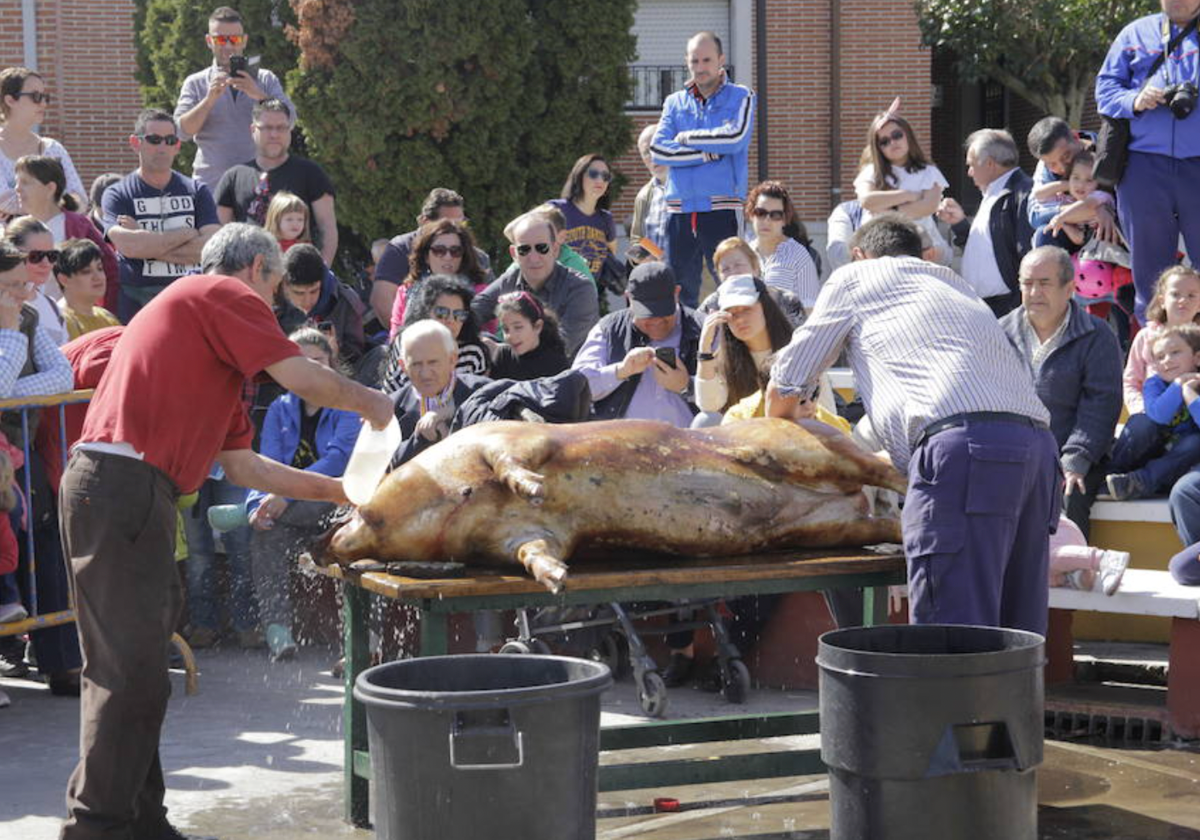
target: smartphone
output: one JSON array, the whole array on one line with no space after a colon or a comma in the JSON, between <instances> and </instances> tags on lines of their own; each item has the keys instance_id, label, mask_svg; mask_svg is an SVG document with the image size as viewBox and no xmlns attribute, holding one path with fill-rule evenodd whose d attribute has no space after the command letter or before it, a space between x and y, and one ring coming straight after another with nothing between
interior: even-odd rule
<instances>
[{"instance_id":1,"label":"smartphone","mask_svg":"<svg viewBox=\"0 0 1200 840\"><path fill-rule=\"evenodd\" d=\"M676 366L676 352L674 348L668 347L655 348L655 354L658 360L673 368Z\"/></svg>"},{"instance_id":2,"label":"smartphone","mask_svg":"<svg viewBox=\"0 0 1200 840\"><path fill-rule=\"evenodd\" d=\"M248 75L247 71L249 64L248 58L243 55L235 55L230 57L229 61L230 73L231 76L236 76L240 73Z\"/></svg>"}]
</instances>

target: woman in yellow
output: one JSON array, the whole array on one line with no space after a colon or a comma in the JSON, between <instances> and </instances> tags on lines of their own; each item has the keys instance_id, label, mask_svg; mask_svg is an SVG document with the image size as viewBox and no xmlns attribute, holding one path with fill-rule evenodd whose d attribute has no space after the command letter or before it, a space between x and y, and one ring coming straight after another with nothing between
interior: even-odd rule
<instances>
[{"instance_id":1,"label":"woman in yellow","mask_svg":"<svg viewBox=\"0 0 1200 840\"><path fill-rule=\"evenodd\" d=\"M106 278L100 249L88 239L72 239L62 242L55 267L55 274L63 294L58 306L71 340L91 331L105 327L121 325L118 319L110 312L99 305L105 294Z\"/></svg>"}]
</instances>

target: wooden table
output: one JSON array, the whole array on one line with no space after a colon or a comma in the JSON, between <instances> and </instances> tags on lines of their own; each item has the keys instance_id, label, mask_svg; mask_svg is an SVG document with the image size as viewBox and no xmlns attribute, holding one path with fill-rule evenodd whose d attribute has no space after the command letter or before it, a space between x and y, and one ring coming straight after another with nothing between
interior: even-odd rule
<instances>
[{"instance_id":1,"label":"wooden table","mask_svg":"<svg viewBox=\"0 0 1200 840\"><path fill-rule=\"evenodd\" d=\"M552 606L593 605L617 602L722 597L859 587L864 588L864 619L867 624L883 622L886 612L886 586L905 581L903 555L827 549L721 558L691 559L631 558L626 562L572 567L564 591L554 596L525 575L481 572L467 577L429 580L402 577L381 572L358 573L333 566L319 571L344 581L345 697L343 727L345 758L345 819L359 826L368 824L370 767L364 707L353 698L354 680L369 664L367 617L370 598L375 596L416 607L420 618L420 656L446 654L450 613ZM602 766L600 776L600 790L622 790L813 774L825 770L817 750L808 750ZM667 721L606 728L601 733L602 751L816 733L820 729L815 711L797 714L742 715L686 721Z\"/></svg>"}]
</instances>

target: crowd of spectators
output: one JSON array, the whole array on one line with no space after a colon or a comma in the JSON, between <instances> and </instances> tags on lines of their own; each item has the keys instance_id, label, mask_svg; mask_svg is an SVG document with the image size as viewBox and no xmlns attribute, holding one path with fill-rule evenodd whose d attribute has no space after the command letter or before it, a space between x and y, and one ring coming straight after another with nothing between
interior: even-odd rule
<instances>
[{"instance_id":1,"label":"crowd of spectators","mask_svg":"<svg viewBox=\"0 0 1200 840\"><path fill-rule=\"evenodd\" d=\"M360 291L333 272L339 246L334 183L319 164L291 152L296 113L276 74L243 59L247 36L238 12L223 6L207 22L212 64L186 78L173 114L151 108L135 116L129 141L139 166L127 175L104 174L86 191L63 145L35 133L53 99L42 76L21 67L0 72L0 214L0 398L58 393L80 384L77 343L98 330L119 329L179 278L200 272L200 251L223 226L241 221L266 228L283 250L283 282L273 308L280 327L308 357L391 394L404 439L392 462L397 465L479 417L538 414L542 419L641 419L697 428L766 414L772 365L798 328L830 329L822 276L875 256L857 237L872 219L911 221L920 251L972 319L988 312L1007 338L1005 363L1035 390L1056 446L1065 515L1076 527L1055 573L1058 584L1115 589L1125 556L1086 549L1092 503L1102 491L1119 500L1168 493L1183 542L1200 542L1200 306L1200 275L1173 257L1178 234L1193 235L1191 212L1180 202L1167 235L1142 215L1151 181L1171 196L1182 184L1161 182L1163 158L1195 165L1186 148L1164 147L1160 132L1187 133L1192 116L1173 115L1123 45L1143 38L1141 20L1121 35L1099 77L1098 102L1111 117L1135 114L1129 172L1114 195L1092 179L1092 140L1053 116L1036 123L1026 140L1038 166L1031 176L1020 168L1017 142L1007 131L987 127L965 138L965 165L983 200L970 217L924 150L898 100L867 124L854 198L833 208L823 253L809 240L788 187L778 180L748 183L747 155L755 114L755 94L727 78L721 39L705 31L687 41L688 85L665 100L661 119L637 139L649 179L638 191L626 251L612 206L613 169L601 154L582 154L570 169L560 194L507 223L507 265L493 263L474 239L465 213L471 184L432 186L412 229L372 244L370 283ZM284 660L296 651L287 576L298 548L325 525L334 506L246 491L214 465L195 499L182 512L191 644L202 649L226 639ZM320 408L270 382L247 382L243 391L261 453L284 464L336 477L344 470L360 421L348 412ZM24 526L36 531L39 606L43 612L68 603L51 482L62 456L36 448L23 468L36 477ZM72 627L32 632L38 668L58 693L77 693L80 658ZM826 383L796 411L850 433L849 412ZM229 505L246 513L220 536L228 596L218 587L212 511ZM0 619L22 615L18 572L0 576ZM691 638L674 638L668 685L693 673ZM1081 294L1081 279L1103 270L1115 278L1111 300ZM730 606L756 628L775 605L752 600ZM10 637L1 650L3 674L21 673L24 656ZM183 141L198 146L191 176L173 168ZM1179 578L1200 583L1200 563L1177 562ZM20 425L0 422L9 444L22 445ZM204 399L181 386L161 399ZM580 416L578 395L587 392L591 406Z\"/></svg>"}]
</instances>

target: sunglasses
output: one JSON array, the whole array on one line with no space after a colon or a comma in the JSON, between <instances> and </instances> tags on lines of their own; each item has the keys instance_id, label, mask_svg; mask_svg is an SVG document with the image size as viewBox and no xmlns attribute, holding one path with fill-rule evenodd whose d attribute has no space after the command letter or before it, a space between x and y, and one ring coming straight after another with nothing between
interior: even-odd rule
<instances>
[{"instance_id":1,"label":"sunglasses","mask_svg":"<svg viewBox=\"0 0 1200 840\"><path fill-rule=\"evenodd\" d=\"M435 306L432 310L432 314L434 318L442 320L447 320L451 318L459 322L466 322L471 312L466 309L453 309L443 306Z\"/></svg>"},{"instance_id":2,"label":"sunglasses","mask_svg":"<svg viewBox=\"0 0 1200 840\"><path fill-rule=\"evenodd\" d=\"M452 245L450 246L437 244L430 247L429 252L436 257L442 258L449 256L453 258L457 258L461 257L463 253L463 249L461 245Z\"/></svg>"},{"instance_id":3,"label":"sunglasses","mask_svg":"<svg viewBox=\"0 0 1200 840\"><path fill-rule=\"evenodd\" d=\"M904 138L904 132L900 129L896 129L888 135L878 138L878 146L882 149L886 148L893 142L897 142Z\"/></svg>"},{"instance_id":4,"label":"sunglasses","mask_svg":"<svg viewBox=\"0 0 1200 840\"><path fill-rule=\"evenodd\" d=\"M755 207L752 211L752 215L756 218L769 218L773 221L782 221L784 218L784 210L769 210L763 207Z\"/></svg>"},{"instance_id":5,"label":"sunglasses","mask_svg":"<svg viewBox=\"0 0 1200 840\"><path fill-rule=\"evenodd\" d=\"M213 44L221 46L239 46L245 43L247 39L246 35L243 34L239 35L209 35L205 37Z\"/></svg>"},{"instance_id":6,"label":"sunglasses","mask_svg":"<svg viewBox=\"0 0 1200 840\"><path fill-rule=\"evenodd\" d=\"M17 97L29 97L32 102L36 104L50 104L52 100L51 94L43 91L34 91L24 92L17 93Z\"/></svg>"},{"instance_id":7,"label":"sunglasses","mask_svg":"<svg viewBox=\"0 0 1200 840\"><path fill-rule=\"evenodd\" d=\"M174 146L180 143L180 138L173 133L168 135L139 135L140 139L153 146L163 145L170 146Z\"/></svg>"},{"instance_id":8,"label":"sunglasses","mask_svg":"<svg viewBox=\"0 0 1200 840\"><path fill-rule=\"evenodd\" d=\"M586 174L590 178L596 180L602 180L606 182L610 182L612 178L612 173L606 170L592 169L588 169Z\"/></svg>"},{"instance_id":9,"label":"sunglasses","mask_svg":"<svg viewBox=\"0 0 1200 840\"><path fill-rule=\"evenodd\" d=\"M56 265L59 259L60 253L58 250L31 250L26 253L26 261L32 264L36 264L47 260L52 265Z\"/></svg>"},{"instance_id":10,"label":"sunglasses","mask_svg":"<svg viewBox=\"0 0 1200 840\"><path fill-rule=\"evenodd\" d=\"M522 257L528 255L530 251L536 249L537 253L543 255L548 254L551 248L550 243L540 242L535 244L522 244L516 246L517 254Z\"/></svg>"}]
</instances>

